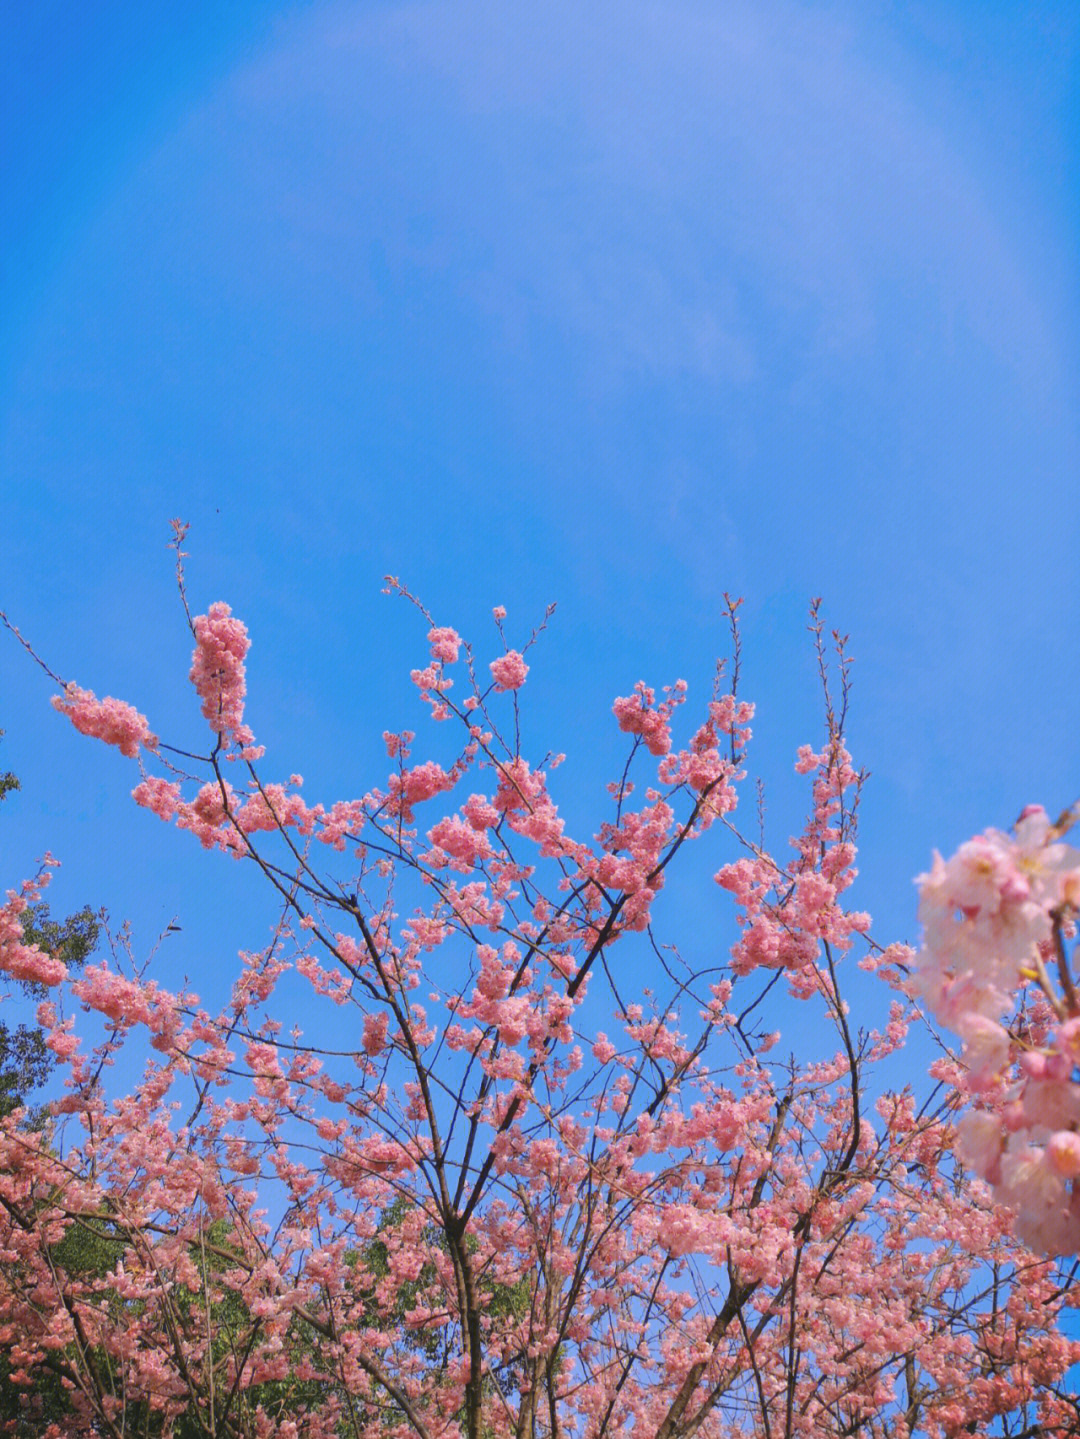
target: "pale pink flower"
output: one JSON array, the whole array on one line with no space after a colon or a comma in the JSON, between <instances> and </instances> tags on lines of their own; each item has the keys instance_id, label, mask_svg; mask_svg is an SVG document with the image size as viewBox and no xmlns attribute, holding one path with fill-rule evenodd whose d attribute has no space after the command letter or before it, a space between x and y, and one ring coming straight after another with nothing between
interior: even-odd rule
<instances>
[{"instance_id":1,"label":"pale pink flower","mask_svg":"<svg viewBox=\"0 0 1080 1439\"><path fill-rule=\"evenodd\" d=\"M454 663L458 658L461 641L460 637L454 629L447 627L433 627L429 632L427 637L431 647L431 653L433 660L443 663Z\"/></svg>"},{"instance_id":2,"label":"pale pink flower","mask_svg":"<svg viewBox=\"0 0 1080 1439\"><path fill-rule=\"evenodd\" d=\"M983 1110L968 1110L959 1120L956 1131L956 1148L961 1161L984 1180L993 1184L1000 1176L1000 1161L1004 1140L1001 1120L996 1114Z\"/></svg>"},{"instance_id":3,"label":"pale pink flower","mask_svg":"<svg viewBox=\"0 0 1080 1439\"><path fill-rule=\"evenodd\" d=\"M463 813L474 830L481 831L495 827L499 821L499 813L484 795L472 794L463 807Z\"/></svg>"},{"instance_id":4,"label":"pale pink flower","mask_svg":"<svg viewBox=\"0 0 1080 1439\"><path fill-rule=\"evenodd\" d=\"M975 1093L991 1088L997 1078L1010 1063L1011 1043L1007 1030L1000 1024L979 1013L969 1013L962 1016L957 1027L964 1041L963 1059L968 1068L967 1087Z\"/></svg>"},{"instance_id":5,"label":"pale pink flower","mask_svg":"<svg viewBox=\"0 0 1080 1439\"><path fill-rule=\"evenodd\" d=\"M592 1046L592 1054L599 1063L607 1064L614 1056L617 1051L605 1033L599 1032Z\"/></svg>"},{"instance_id":6,"label":"pale pink flower","mask_svg":"<svg viewBox=\"0 0 1080 1439\"><path fill-rule=\"evenodd\" d=\"M389 1021L387 1013L366 1015L364 1020L362 1038L362 1047L369 1056L376 1057L385 1047Z\"/></svg>"},{"instance_id":7,"label":"pale pink flower","mask_svg":"<svg viewBox=\"0 0 1080 1439\"><path fill-rule=\"evenodd\" d=\"M1041 1139L1048 1137L1052 1131L1080 1127L1080 1088L1066 1079L1057 1079L1049 1075L1044 1078L1029 1078L1024 1087L1021 1103L1024 1124Z\"/></svg>"},{"instance_id":8,"label":"pale pink flower","mask_svg":"<svg viewBox=\"0 0 1080 1439\"><path fill-rule=\"evenodd\" d=\"M161 777L151 776L146 779L132 791L132 796L137 804L148 809L166 822L171 820L183 802L179 783L167 781Z\"/></svg>"},{"instance_id":9,"label":"pale pink flower","mask_svg":"<svg viewBox=\"0 0 1080 1439\"><path fill-rule=\"evenodd\" d=\"M1080 1135L1072 1131L1057 1131L1050 1138L1046 1146L1047 1159L1053 1169L1059 1174L1069 1179L1075 1179L1080 1173Z\"/></svg>"},{"instance_id":10,"label":"pale pink flower","mask_svg":"<svg viewBox=\"0 0 1080 1439\"><path fill-rule=\"evenodd\" d=\"M448 862L452 868L462 873L468 873L478 861L490 855L491 849L483 830L478 830L458 817L454 816L442 819L428 834L429 843L437 847L437 851L425 857L434 867L439 867Z\"/></svg>"},{"instance_id":11,"label":"pale pink flower","mask_svg":"<svg viewBox=\"0 0 1080 1439\"><path fill-rule=\"evenodd\" d=\"M1057 1167L1051 1163L1044 1148L1024 1142L1021 1136L1011 1137L1001 1161L1002 1180L995 1188L995 1198L1016 1211L1016 1231L1019 1237L1033 1249L1046 1254L1064 1254L1080 1250L1080 1217L1065 1178Z\"/></svg>"},{"instance_id":12,"label":"pale pink flower","mask_svg":"<svg viewBox=\"0 0 1080 1439\"><path fill-rule=\"evenodd\" d=\"M440 688L442 683L441 671L435 663L421 670L417 669L410 671L410 678L413 684L422 691L428 691Z\"/></svg>"},{"instance_id":13,"label":"pale pink flower","mask_svg":"<svg viewBox=\"0 0 1080 1439\"><path fill-rule=\"evenodd\" d=\"M9 891L7 903L0 908L0 971L20 982L56 986L66 977L67 969L61 960L36 946L24 943L24 933L20 917L27 910L27 900L21 895Z\"/></svg>"},{"instance_id":14,"label":"pale pink flower","mask_svg":"<svg viewBox=\"0 0 1080 1439\"><path fill-rule=\"evenodd\" d=\"M1006 896L1010 899L1026 898L1026 888L1014 865L1013 847L1007 836L995 831L990 831L963 844L946 866L949 900L952 905L968 914L995 914Z\"/></svg>"},{"instance_id":15,"label":"pale pink flower","mask_svg":"<svg viewBox=\"0 0 1080 1439\"><path fill-rule=\"evenodd\" d=\"M652 755L665 756L671 749L671 739L667 713L664 706L653 708L654 692L639 681L635 695L615 698L612 709L621 731L641 736Z\"/></svg>"},{"instance_id":16,"label":"pale pink flower","mask_svg":"<svg viewBox=\"0 0 1080 1439\"><path fill-rule=\"evenodd\" d=\"M524 684L529 668L519 651L511 650L504 655L491 662L489 667L496 682L496 691L503 692L517 690Z\"/></svg>"},{"instance_id":17,"label":"pale pink flower","mask_svg":"<svg viewBox=\"0 0 1080 1439\"><path fill-rule=\"evenodd\" d=\"M407 824L413 819L412 807L452 788L456 777L453 771L447 773L435 761L427 761L410 770L405 770L402 774L390 776L389 783L393 805Z\"/></svg>"},{"instance_id":18,"label":"pale pink flower","mask_svg":"<svg viewBox=\"0 0 1080 1439\"><path fill-rule=\"evenodd\" d=\"M1080 1017L1074 1017L1059 1026L1056 1033L1055 1042L1059 1052L1073 1064L1080 1062Z\"/></svg>"},{"instance_id":19,"label":"pale pink flower","mask_svg":"<svg viewBox=\"0 0 1080 1439\"><path fill-rule=\"evenodd\" d=\"M680 1257L700 1250L707 1245L704 1216L693 1207L685 1204L677 1204L664 1207L657 1236L659 1241L673 1257Z\"/></svg>"}]
</instances>

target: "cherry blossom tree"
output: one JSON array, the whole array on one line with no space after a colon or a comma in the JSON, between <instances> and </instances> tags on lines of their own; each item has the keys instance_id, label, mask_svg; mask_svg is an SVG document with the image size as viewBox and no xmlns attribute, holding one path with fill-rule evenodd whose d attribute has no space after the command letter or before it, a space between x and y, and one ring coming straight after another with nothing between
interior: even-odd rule
<instances>
[{"instance_id":1,"label":"cherry blossom tree","mask_svg":"<svg viewBox=\"0 0 1080 1439\"><path fill-rule=\"evenodd\" d=\"M36 1025L20 1023L13 1030L0 1019L0 1113L25 1104L29 1096L45 1082L53 1066L53 1056L46 1047L42 1030ZM59 921L52 919L47 904L26 907L20 916L23 943L34 950L49 950L59 957L69 972L81 966L92 952L99 937L99 924L92 910L87 906ZM25 979L15 979L15 990L29 998L42 999L47 994L45 988ZM10 771L0 774L0 805L7 795L21 788L18 778Z\"/></svg>"},{"instance_id":2,"label":"cherry blossom tree","mask_svg":"<svg viewBox=\"0 0 1080 1439\"><path fill-rule=\"evenodd\" d=\"M79 730L139 759L135 802L209 849L261 871L279 914L271 944L240 956L229 1000L215 1011L117 956L70 976L58 956L24 942L18 915L39 894L45 873L12 893L0 914L0 966L53 992L37 1013L67 1080L46 1131L0 1120L0 1345L28 1395L25 1432L64 1435L362 1436L366 1439L554 1439L830 1436L1076 1435L1080 1411L1067 1382L1080 1345L1066 1335L1073 1271L1015 1236L1012 1212L953 1160L956 1067L921 1088L890 1084L918 1011L907 992L913 952L873 940L868 916L848 907L862 779L845 746L849 661L813 626L824 690L824 741L797 754L808 810L787 855L774 856L738 822L753 707L740 696L737 602L729 604L733 652L695 723L680 725L687 688L639 685L612 705L627 755L593 831L576 834L557 806L560 755L529 756L520 724L538 632L513 649L497 609L498 650L489 661L390 579L426 625L428 651L411 676L430 724L427 758L412 731L385 733L390 774L358 797L308 803L299 774L270 779L244 713L248 630L221 602L189 620L195 644L191 673L209 740L171 748L132 706L65 683L54 704ZM663 888L673 867L708 849L717 933L677 935ZM132 1047L145 1054L141 1081L125 1094L109 1093L109 1062ZM64 1416L35 1418L32 1386L46 1372L66 1393ZM784 1057L771 1017L782 1012L814 1039L810 1054ZM881 1001L856 1024L843 994L855 965Z\"/></svg>"}]
</instances>

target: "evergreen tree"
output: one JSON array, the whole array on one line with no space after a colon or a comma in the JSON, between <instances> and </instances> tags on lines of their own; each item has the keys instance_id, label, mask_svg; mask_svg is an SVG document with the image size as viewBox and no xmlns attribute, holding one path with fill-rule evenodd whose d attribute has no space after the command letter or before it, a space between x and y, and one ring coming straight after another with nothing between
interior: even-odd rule
<instances>
[{"instance_id":1,"label":"evergreen tree","mask_svg":"<svg viewBox=\"0 0 1080 1439\"><path fill-rule=\"evenodd\" d=\"M53 1066L53 1056L47 1048L43 1031L35 1024L19 1023L12 1027L0 1019L0 1115L8 1114L18 1106L26 1104L29 1096L43 1086ZM79 968L92 952L98 939L99 927L93 911L86 906L61 921L52 920L48 904L40 903L29 908L23 916L25 941L53 953L70 968ZM45 987L28 982L9 981L13 991L29 999L44 999ZM18 778L11 772L0 773L0 801L20 787Z\"/></svg>"}]
</instances>

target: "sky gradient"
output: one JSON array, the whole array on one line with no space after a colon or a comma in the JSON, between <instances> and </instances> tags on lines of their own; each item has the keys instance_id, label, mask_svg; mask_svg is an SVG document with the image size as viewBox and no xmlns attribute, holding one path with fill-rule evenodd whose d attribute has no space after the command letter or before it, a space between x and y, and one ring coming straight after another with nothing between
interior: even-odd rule
<instances>
[{"instance_id":1,"label":"sky gradient","mask_svg":"<svg viewBox=\"0 0 1080 1439\"><path fill-rule=\"evenodd\" d=\"M1080 695L1078 157L1080 14L1072 3L562 3L192 3L172 17L129 1L77 7L41 2L5 22L0 446L5 518L0 604L61 676L134 702L171 743L196 745L202 725L184 682L191 654L165 545L172 515L191 521L189 589L195 611L223 598L252 629L248 711L273 775L303 772L309 801L354 795L385 779L381 731L420 723L406 673L424 660L423 625L380 587L394 573L489 657L498 652L489 609L505 604L512 644L559 603L524 692L533 753L564 749L567 812L594 827L621 753L609 705L637 681L691 683L689 712L709 694L724 591L744 596L745 694L759 705L750 767L767 778L771 843L781 850L803 813L791 761L823 725L805 613L815 594L857 658L850 744L868 770L859 902L878 917L880 938L915 938L913 874L978 828L1009 824L1029 800L1061 808L1080 793L1076 715ZM129 804L134 768L75 734L47 705L52 686L7 637L0 649L1 763L23 779L3 814L7 886L47 848L63 859L55 907L105 904L146 945L175 913L185 925L174 963L197 979L265 937L246 881Z\"/></svg>"}]
</instances>

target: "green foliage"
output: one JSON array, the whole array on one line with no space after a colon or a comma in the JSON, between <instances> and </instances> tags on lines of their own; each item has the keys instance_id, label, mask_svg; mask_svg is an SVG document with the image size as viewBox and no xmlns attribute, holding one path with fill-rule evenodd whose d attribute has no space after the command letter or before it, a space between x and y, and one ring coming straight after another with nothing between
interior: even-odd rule
<instances>
[{"instance_id":1,"label":"green foliage","mask_svg":"<svg viewBox=\"0 0 1080 1439\"><path fill-rule=\"evenodd\" d=\"M373 1301L369 1306L370 1322L381 1327L396 1326L401 1333L405 1344L423 1354L433 1373L443 1368L455 1350L456 1339L449 1321L442 1331L432 1328L415 1331L406 1324L406 1316L437 1281L435 1265L429 1262L422 1267L416 1279L398 1285L391 1310L377 1308ZM481 1274L479 1283L483 1311L493 1319L524 1318L528 1315L535 1287L533 1276L526 1271L514 1284L504 1284ZM346 1264L366 1270L376 1282L390 1273L388 1244L384 1239L376 1238L362 1252L346 1254ZM517 1358L494 1366L484 1380L485 1392L497 1385L505 1392L518 1390L525 1374L523 1362ZM379 1229L384 1234L401 1224L409 1210L409 1201L402 1195L383 1213ZM425 1232L426 1244L447 1252L448 1246L445 1233L433 1224ZM405 1417L391 1407L388 1411L388 1422L399 1422ZM475 1253L479 1245L471 1234L465 1241L469 1253Z\"/></svg>"},{"instance_id":2,"label":"green foliage","mask_svg":"<svg viewBox=\"0 0 1080 1439\"><path fill-rule=\"evenodd\" d=\"M100 927L95 913L87 905L62 921L51 920L49 905L42 903L27 910L23 917L24 941L56 955L69 968L80 968L95 948L100 934ZM29 984L23 985L27 993L35 997L44 997L44 986Z\"/></svg>"}]
</instances>

